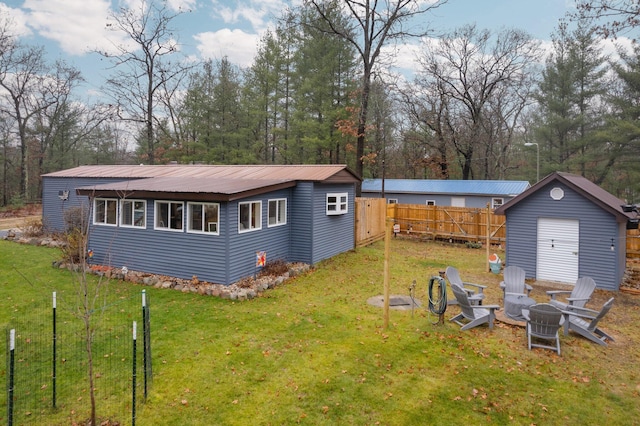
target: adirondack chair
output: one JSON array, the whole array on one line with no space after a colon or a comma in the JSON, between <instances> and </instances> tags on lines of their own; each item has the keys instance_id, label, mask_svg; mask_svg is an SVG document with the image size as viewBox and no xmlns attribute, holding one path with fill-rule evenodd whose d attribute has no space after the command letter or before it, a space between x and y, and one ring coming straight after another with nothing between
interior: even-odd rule
<instances>
[{"instance_id":1,"label":"adirondack chair","mask_svg":"<svg viewBox=\"0 0 640 426\"><path fill-rule=\"evenodd\" d=\"M546 292L550 299L549 303L557 307L562 310L566 309L570 305L580 307L584 307L586 303L587 303L596 287L595 281L590 277L580 277L575 284L573 290L554 290ZM566 294L570 295L566 299L568 303L566 303L556 299L556 295L562 295Z\"/></svg>"},{"instance_id":2,"label":"adirondack chair","mask_svg":"<svg viewBox=\"0 0 640 426\"><path fill-rule=\"evenodd\" d=\"M461 330L466 330L482 324L488 323L490 329L493 329L493 325L495 318L495 310L501 308L497 305L487 305L483 306L477 305L472 305L469 299L468 294L463 288L456 284L451 284L451 287L461 309L461 313L450 319L450 320L461 326Z\"/></svg>"},{"instance_id":3,"label":"adirondack chair","mask_svg":"<svg viewBox=\"0 0 640 426\"><path fill-rule=\"evenodd\" d=\"M488 286L467 282L463 282L461 278L457 269L452 266L448 266L445 271L445 275L451 285L455 284L462 288L463 290L467 292L468 298L472 305L482 305L482 301L485 297L484 290ZM455 302L450 304L456 304Z\"/></svg>"},{"instance_id":4,"label":"adirondack chair","mask_svg":"<svg viewBox=\"0 0 640 426\"><path fill-rule=\"evenodd\" d=\"M592 341L603 346L607 346L606 340L615 341L612 337L598 327L598 324L609 311L613 304L614 298L610 298L603 306L600 311L598 311L582 307L578 307L569 305L563 312L565 318L564 327L565 336L571 330Z\"/></svg>"},{"instance_id":5,"label":"adirondack chair","mask_svg":"<svg viewBox=\"0 0 640 426\"><path fill-rule=\"evenodd\" d=\"M513 265L504 268L503 275L504 280L500 283L500 287L503 291L503 296L507 296L509 294L520 295L524 294L528 297L533 288L529 285L525 283L525 278L526 274L525 270L517 266Z\"/></svg>"},{"instance_id":6,"label":"adirondack chair","mask_svg":"<svg viewBox=\"0 0 640 426\"><path fill-rule=\"evenodd\" d=\"M533 347L555 350L560 355L560 348L559 331L563 322L563 314L561 310L551 304L543 303L530 306L528 309L521 311L526 321L526 331L529 351ZM540 340L547 341L551 341L554 345L538 343Z\"/></svg>"}]
</instances>

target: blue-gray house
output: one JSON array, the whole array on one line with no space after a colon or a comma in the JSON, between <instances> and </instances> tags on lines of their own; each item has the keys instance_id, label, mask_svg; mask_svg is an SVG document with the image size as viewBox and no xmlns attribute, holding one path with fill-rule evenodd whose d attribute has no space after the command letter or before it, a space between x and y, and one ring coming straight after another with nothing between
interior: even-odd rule
<instances>
[{"instance_id":1,"label":"blue-gray house","mask_svg":"<svg viewBox=\"0 0 640 426\"><path fill-rule=\"evenodd\" d=\"M497 209L494 213L506 215L506 264L519 266L525 269L528 278L572 284L581 276L590 276L595 280L598 288L618 291L626 266L626 231L628 223L633 223L634 214L625 212L622 207L624 202L582 176L557 172L548 176L509 202Z\"/></svg>"},{"instance_id":2,"label":"blue-gray house","mask_svg":"<svg viewBox=\"0 0 640 426\"><path fill-rule=\"evenodd\" d=\"M432 180L410 179L384 179L365 179L362 183L361 193L363 197L377 198L382 197L382 190L389 203L416 204L455 207L484 208L489 204L492 208L496 208L510 200L531 186L528 181L474 180Z\"/></svg>"},{"instance_id":3,"label":"blue-gray house","mask_svg":"<svg viewBox=\"0 0 640 426\"><path fill-rule=\"evenodd\" d=\"M281 166L142 165L138 166L84 166L43 175L43 223L49 231L65 230L65 212L71 207L84 207L89 215L89 248L92 254L91 263L189 279L197 275L199 280L222 284L230 284L255 273L258 259L264 254L267 261L279 260L312 264L354 248L354 197L358 177L344 165L293 165Z\"/></svg>"}]
</instances>

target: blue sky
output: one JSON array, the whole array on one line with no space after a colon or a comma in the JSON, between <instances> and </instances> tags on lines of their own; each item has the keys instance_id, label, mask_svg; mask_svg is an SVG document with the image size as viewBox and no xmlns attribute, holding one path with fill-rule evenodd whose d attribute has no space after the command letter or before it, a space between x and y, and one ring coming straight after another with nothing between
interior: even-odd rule
<instances>
[{"instance_id":1,"label":"blue sky","mask_svg":"<svg viewBox=\"0 0 640 426\"><path fill-rule=\"evenodd\" d=\"M99 86L107 73L107 63L94 53L89 53L93 48L108 49L111 42L118 40L118 35L106 30L106 24L109 13L120 5L134 6L142 0L0 0L0 13L9 15L13 21L15 30L24 42L44 46L52 59L62 58L79 68L88 81L87 94L99 90ZM178 18L173 24L184 52L198 59L212 58L217 59L227 56L232 63L245 67L251 64L260 36L268 28L273 28L274 21L291 1L284 0L167 0L170 7L189 11ZM451 0L446 4L425 18L437 32L448 31L463 25L475 22L479 28L499 29L507 27L524 29L537 39L547 40L561 18L571 9L572 0ZM411 67L409 55L405 55L403 66Z\"/></svg>"}]
</instances>

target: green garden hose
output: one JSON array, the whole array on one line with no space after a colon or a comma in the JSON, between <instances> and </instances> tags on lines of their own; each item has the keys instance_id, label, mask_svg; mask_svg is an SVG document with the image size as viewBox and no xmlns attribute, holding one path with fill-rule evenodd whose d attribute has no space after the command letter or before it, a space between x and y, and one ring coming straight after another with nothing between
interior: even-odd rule
<instances>
[{"instance_id":1,"label":"green garden hose","mask_svg":"<svg viewBox=\"0 0 640 426\"><path fill-rule=\"evenodd\" d=\"M437 276L433 276L429 281L428 293L429 299L429 304L428 302L429 309L433 314L441 316L445 313L447 306L447 296L446 285L445 280L441 277ZM434 287L437 282L437 293L434 298Z\"/></svg>"}]
</instances>

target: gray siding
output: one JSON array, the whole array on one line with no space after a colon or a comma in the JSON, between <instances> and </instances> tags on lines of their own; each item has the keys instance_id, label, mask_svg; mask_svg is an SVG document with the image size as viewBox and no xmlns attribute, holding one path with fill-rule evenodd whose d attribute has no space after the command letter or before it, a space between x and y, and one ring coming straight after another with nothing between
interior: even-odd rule
<instances>
[{"instance_id":1,"label":"gray siding","mask_svg":"<svg viewBox=\"0 0 640 426\"><path fill-rule=\"evenodd\" d=\"M292 223L291 214L291 189L268 193L263 196L249 198L230 203L229 208L229 253L228 283L232 283L242 278L250 276L257 272L256 265L256 252L261 251L266 251L267 263L277 260L290 261L290 228ZM238 234L238 203L246 201L262 201L262 229ZM287 198L287 224L268 228L268 199Z\"/></svg>"},{"instance_id":2,"label":"gray siding","mask_svg":"<svg viewBox=\"0 0 640 426\"><path fill-rule=\"evenodd\" d=\"M290 212L292 221L291 232L291 260L295 262L301 262L311 264L313 263L313 236L312 231L314 226L313 203L313 193L314 185L310 182L301 182L293 189L292 206Z\"/></svg>"},{"instance_id":3,"label":"gray siding","mask_svg":"<svg viewBox=\"0 0 640 426\"><path fill-rule=\"evenodd\" d=\"M153 230L154 208L154 200L147 200L147 220L146 229L92 225L89 238L89 248L95 253L91 263L120 267L125 266L131 270L160 274L186 279L190 279L195 276L202 280L225 284L227 262L226 229L221 225L220 235L208 235L160 230ZM226 208L224 202L221 206L221 219Z\"/></svg>"},{"instance_id":4,"label":"gray siding","mask_svg":"<svg viewBox=\"0 0 640 426\"><path fill-rule=\"evenodd\" d=\"M537 224L538 218L561 218L578 220L580 237L579 246L579 276L590 276L595 280L599 288L617 290L624 270L625 242L618 237L623 229L613 216L578 193L558 182L551 182L508 210L506 227L507 233L506 264L519 266L527 270L527 278L535 278L536 271ZM564 198L557 201L550 198L549 192L554 186L564 189ZM614 242L614 251L611 250L612 238Z\"/></svg>"},{"instance_id":5,"label":"gray siding","mask_svg":"<svg viewBox=\"0 0 640 426\"><path fill-rule=\"evenodd\" d=\"M460 197L465 199L465 207L472 208L486 208L488 202L491 205L492 198L502 198L505 203L513 198L499 195L495 196L462 195L450 194L418 194L396 193L385 191L385 199L397 199L399 204L416 204L425 205L427 200L435 200L437 206L451 206L451 197ZM380 198L380 192L372 192L370 193L363 191L361 196L365 197Z\"/></svg>"},{"instance_id":6,"label":"gray siding","mask_svg":"<svg viewBox=\"0 0 640 426\"><path fill-rule=\"evenodd\" d=\"M84 196L78 196L75 191L77 187L108 183L121 181L121 179L97 179L75 178L49 177L43 177L42 212L43 220L43 224L46 230L52 232L61 232L65 231L66 227L64 220L64 213L68 208L82 206L88 210L88 198ZM59 192L68 192L68 200L63 200L59 198Z\"/></svg>"},{"instance_id":7,"label":"gray siding","mask_svg":"<svg viewBox=\"0 0 640 426\"><path fill-rule=\"evenodd\" d=\"M278 260L303 262L313 264L354 247L354 216L355 184L330 184L320 185L309 182L301 182L295 187L228 203L220 203L220 235L205 235L186 232L186 223L182 232L154 230L154 199L147 199L146 228L142 229L116 226L90 225L89 248L94 253L90 263L120 268L124 266L131 270L165 275L186 279L196 276L200 280L223 284L230 284L256 273L256 252L265 250L268 262ZM51 230L64 231L63 211L67 208L84 204L90 214L88 198L76 196L76 187L122 181L122 179L85 179L45 177L43 181L43 220ZM262 200L262 229L244 233L238 233L238 202ZM326 216L326 192L338 193L347 191L349 198L348 215ZM278 226L268 227L268 200L287 198L287 224ZM58 198L58 191L69 191L69 198L65 202Z\"/></svg>"},{"instance_id":8,"label":"gray siding","mask_svg":"<svg viewBox=\"0 0 640 426\"><path fill-rule=\"evenodd\" d=\"M154 200L147 200L147 229L137 229L107 226L92 226L90 237L90 248L95 253L92 262L117 267L125 266L132 270L161 274L186 279L196 276L201 280L227 285L256 273L256 251L267 251L267 262L278 260L288 261L289 257L290 213L287 207L287 224L268 228L268 199L287 198L290 205L290 191L289 189L239 201L262 201L262 229L244 233L238 233L238 201L220 204L220 235L205 235L186 232L186 227L181 231L153 230Z\"/></svg>"},{"instance_id":9,"label":"gray siding","mask_svg":"<svg viewBox=\"0 0 640 426\"><path fill-rule=\"evenodd\" d=\"M354 231L355 189L354 185L336 185L316 184L314 188L313 201L313 247L312 264L316 263L340 253L350 250L354 248ZM341 215L326 215L326 193L341 193L343 192L348 193L348 213Z\"/></svg>"}]
</instances>

